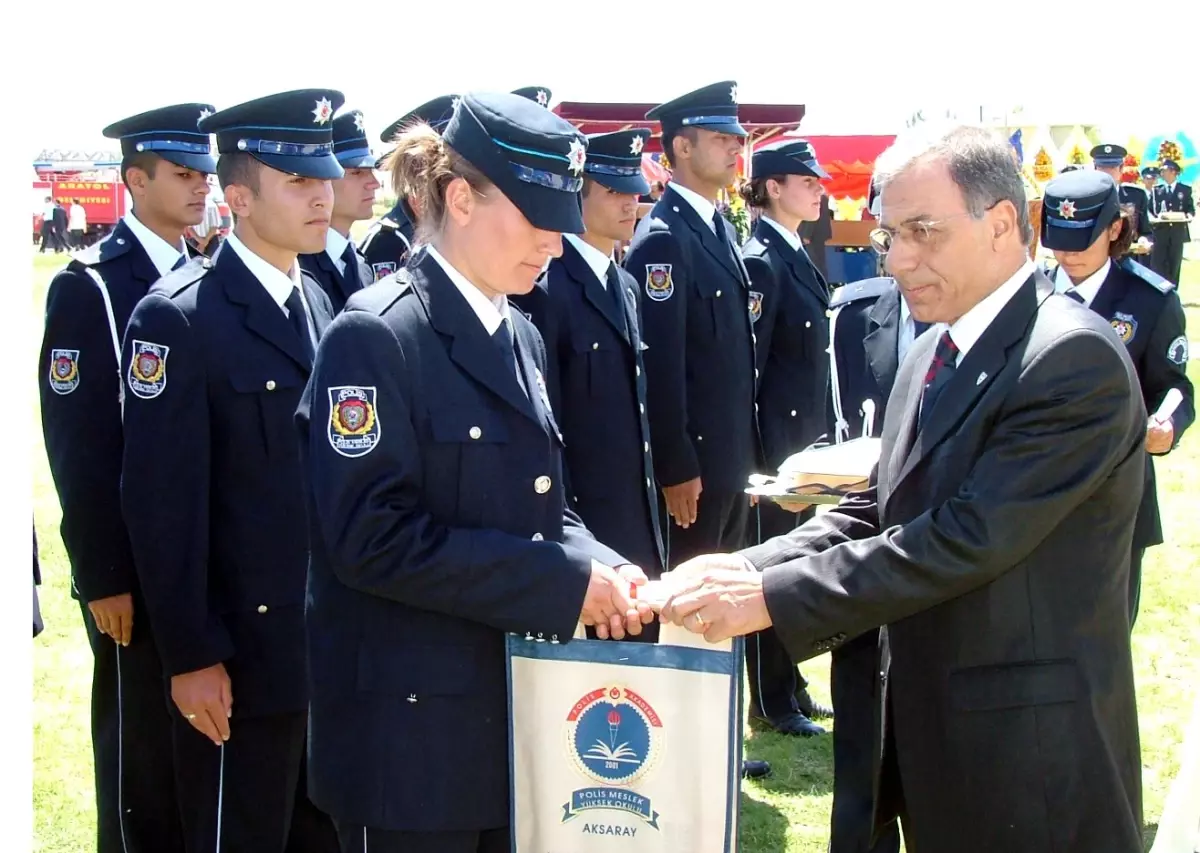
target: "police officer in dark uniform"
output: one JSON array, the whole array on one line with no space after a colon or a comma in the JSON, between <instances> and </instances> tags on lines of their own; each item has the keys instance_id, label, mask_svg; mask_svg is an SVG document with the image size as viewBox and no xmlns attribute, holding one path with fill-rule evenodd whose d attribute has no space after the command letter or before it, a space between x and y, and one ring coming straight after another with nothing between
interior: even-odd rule
<instances>
[{"instance_id":1,"label":"police officer in dark uniform","mask_svg":"<svg viewBox=\"0 0 1200 853\"><path fill-rule=\"evenodd\" d=\"M336 90L310 89L269 96L223 110L200 121L201 132L217 135L219 181L237 222L215 260L195 260L160 281L133 311L123 347L125 448L121 497L139 576L174 700L177 779L189 853L279 850L326 852L337 849L332 824L305 797L304 764L308 695L304 651L304 606L308 548L304 537L305 511L293 417L312 364L316 342L334 314L327 296L296 264L297 254L322 250L334 198L329 181L344 174L332 151L332 116L344 99Z\"/></svg>"},{"instance_id":2,"label":"police officer in dark uniform","mask_svg":"<svg viewBox=\"0 0 1200 853\"><path fill-rule=\"evenodd\" d=\"M398 201L391 211L374 224L363 238L360 248L367 263L371 268L376 281L393 273L404 265L415 241L416 215L409 200L397 194ZM454 95L444 95L433 99L413 109L387 127L379 138L386 144L393 144L398 134L408 125L423 122L439 133L447 125L458 97ZM379 159L375 168L387 169L390 152Z\"/></svg>"},{"instance_id":3,"label":"police officer in dark uniform","mask_svg":"<svg viewBox=\"0 0 1200 853\"><path fill-rule=\"evenodd\" d=\"M1122 168L1128 152L1124 147L1118 145L1105 144L1096 146L1089 152L1096 170L1109 175L1118 188L1120 204L1132 207L1135 232L1138 248L1149 252L1149 242L1154 234L1151 227L1147 192L1138 184L1122 182Z\"/></svg>"},{"instance_id":4,"label":"police officer in dark uniform","mask_svg":"<svg viewBox=\"0 0 1200 853\"><path fill-rule=\"evenodd\" d=\"M547 356L536 328L508 304L507 295L530 292L544 262L561 251L561 233L584 231L579 199L587 142L569 123L524 99L506 93L463 96L441 138L426 126L413 127L399 137L392 167L401 189L418 200L427 245L406 270L353 296L321 342L313 375L297 415L310 514L309 661L313 684L310 754L313 799L335 817L343 853L497 853L510 850L505 631L568 643L580 621L612 627L617 638L655 617L628 597L630 580L613 569L627 560L597 541L566 506L560 433L546 391Z\"/></svg>"},{"instance_id":5,"label":"police officer in dark uniform","mask_svg":"<svg viewBox=\"0 0 1200 853\"><path fill-rule=\"evenodd\" d=\"M47 297L44 333L38 367L42 425L48 459L62 509L62 537L72 569L72 595L79 600L94 657L91 704L99 853L177 850L182 845L172 757L170 716L159 653L146 611L119 499L122 451L119 357L122 335L136 304L159 278L185 262L184 229L203 220L208 187L206 176L216 168L208 137L196 123L214 107L199 103L168 106L118 121L104 130L105 137L121 140L123 179L134 205L106 239L81 252L52 280Z\"/></svg>"},{"instance_id":6,"label":"police officer in dark uniform","mask_svg":"<svg viewBox=\"0 0 1200 853\"><path fill-rule=\"evenodd\" d=\"M761 214L742 252L752 286L750 307L757 343L759 421L767 470L776 471L786 458L817 442L825 433L824 413L827 389L827 331L828 285L809 257L798 234L799 223L818 221L826 198L820 180L827 177L810 143L803 139L775 142L756 151L752 159L752 178L740 191L747 204ZM752 713L779 732L806 735L825 733L809 716L829 711L818 707L807 692L807 685L772 628L755 634L746 646ZM750 518L747 540L758 543L785 534L813 512L792 513L771 502L760 502Z\"/></svg>"},{"instance_id":7,"label":"police officer in dark uniform","mask_svg":"<svg viewBox=\"0 0 1200 853\"><path fill-rule=\"evenodd\" d=\"M1168 159L1160 163L1160 174L1162 181L1156 188L1154 206L1159 221L1153 225L1155 250L1157 259L1156 265L1164 278L1178 286L1180 277L1184 246L1191 240L1189 224L1196 213L1191 186L1178 182L1180 169L1178 164Z\"/></svg>"},{"instance_id":8,"label":"police officer in dark uniform","mask_svg":"<svg viewBox=\"0 0 1200 853\"><path fill-rule=\"evenodd\" d=\"M649 130L629 130L589 136L582 194L585 234L565 234L562 255L553 260L531 293L511 300L528 315L541 333L547 352L546 379L553 411L564 435L568 503L597 537L657 579L664 566L656 489L654 485L640 329L637 282L613 261L613 247L633 236L638 196L650 190L641 170L641 155ZM638 638L657 641L656 622Z\"/></svg>"},{"instance_id":9,"label":"police officer in dark uniform","mask_svg":"<svg viewBox=\"0 0 1200 853\"><path fill-rule=\"evenodd\" d=\"M757 422L755 353L750 312L750 284L732 225L716 210L718 192L732 183L746 132L737 121L737 82L724 80L650 109L645 118L661 122L663 147L674 171L668 188L638 227L623 264L642 288L643 336L648 348L643 355L648 379L647 405L656 478L665 502L663 527L668 568L700 554L738 549L744 543L750 503L745 493L748 477L763 463ZM743 772L756 777L770 772L766 761L746 761Z\"/></svg>"},{"instance_id":10,"label":"police officer in dark uniform","mask_svg":"<svg viewBox=\"0 0 1200 853\"><path fill-rule=\"evenodd\" d=\"M915 340L929 326L914 320L893 278L879 277L844 285L833 295L829 322L830 364L829 430L837 442L862 436L880 437L887 403L898 368ZM833 734L834 768L833 802L828 853L898 853L901 844L898 824L891 820L872 841L874 797L873 776L875 738L879 728L880 675L886 670L886 629L876 629L849 640L831 652L830 683L836 723Z\"/></svg>"},{"instance_id":11,"label":"police officer in dark uniform","mask_svg":"<svg viewBox=\"0 0 1200 853\"><path fill-rule=\"evenodd\" d=\"M354 223L371 217L376 190L381 186L374 172L375 162L365 132L361 110L341 111L333 120L333 153L344 172L344 177L332 181L334 199L324 251L298 255L301 268L317 282L328 297L335 312L340 311L351 294L374 282L374 274L350 238L350 231Z\"/></svg>"},{"instance_id":12,"label":"police officer in dark uniform","mask_svg":"<svg viewBox=\"0 0 1200 853\"><path fill-rule=\"evenodd\" d=\"M1058 290L1106 318L1126 345L1137 370L1143 397L1150 416L1146 441L1146 484L1134 532L1131 560L1129 603L1131 629L1138 611L1143 550L1164 542L1157 499L1153 456L1162 456L1174 449L1195 416L1192 384L1187 376L1188 348L1184 311L1174 284L1124 255L1132 238L1132 227L1119 205L1116 187L1107 175L1082 172L1056 178L1046 186L1041 244L1054 251L1058 266L1047 271ZM1169 408L1172 397L1179 400L1173 411L1164 411L1164 400Z\"/></svg>"}]
</instances>

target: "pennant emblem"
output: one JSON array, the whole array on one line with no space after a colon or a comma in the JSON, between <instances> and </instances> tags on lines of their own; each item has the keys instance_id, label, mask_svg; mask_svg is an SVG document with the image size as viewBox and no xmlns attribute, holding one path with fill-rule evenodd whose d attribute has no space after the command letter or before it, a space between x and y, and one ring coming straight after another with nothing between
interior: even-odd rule
<instances>
[{"instance_id":1,"label":"pennant emblem","mask_svg":"<svg viewBox=\"0 0 1200 853\"><path fill-rule=\"evenodd\" d=\"M156 343L136 340L132 341L133 351L127 377L127 381L130 391L137 397L148 400L156 398L165 390L166 382L165 365L170 348Z\"/></svg>"},{"instance_id":2,"label":"pennant emblem","mask_svg":"<svg viewBox=\"0 0 1200 853\"><path fill-rule=\"evenodd\" d=\"M57 394L65 395L74 391L79 386L79 375L78 366L79 350L53 349L50 358L49 381L50 388Z\"/></svg>"},{"instance_id":3,"label":"pennant emblem","mask_svg":"<svg viewBox=\"0 0 1200 853\"><path fill-rule=\"evenodd\" d=\"M334 386L328 388L331 412L328 428L328 437L331 445L337 454L350 458L356 458L368 454L377 446L381 431L375 404L376 398L376 387Z\"/></svg>"}]
</instances>

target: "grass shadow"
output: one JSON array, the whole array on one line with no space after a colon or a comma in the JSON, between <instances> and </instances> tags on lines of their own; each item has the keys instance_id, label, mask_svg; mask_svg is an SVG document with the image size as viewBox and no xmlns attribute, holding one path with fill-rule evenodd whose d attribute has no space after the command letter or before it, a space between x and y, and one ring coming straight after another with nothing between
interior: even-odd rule
<instances>
[{"instance_id":1,"label":"grass shadow","mask_svg":"<svg viewBox=\"0 0 1200 853\"><path fill-rule=\"evenodd\" d=\"M1157 822L1144 825L1143 833L1143 849L1149 851L1154 844L1159 826Z\"/></svg>"},{"instance_id":2,"label":"grass shadow","mask_svg":"<svg viewBox=\"0 0 1200 853\"><path fill-rule=\"evenodd\" d=\"M756 799L751 792L743 791L740 800L740 816L738 840L738 849L740 853L774 853L787 849L787 838L789 830L789 821L780 809L764 800Z\"/></svg>"}]
</instances>

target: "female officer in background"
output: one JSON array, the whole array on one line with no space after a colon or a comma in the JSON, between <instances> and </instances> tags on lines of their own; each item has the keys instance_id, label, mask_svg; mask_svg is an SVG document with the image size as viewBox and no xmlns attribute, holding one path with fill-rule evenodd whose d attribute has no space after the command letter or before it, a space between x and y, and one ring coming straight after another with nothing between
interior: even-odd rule
<instances>
[{"instance_id":1,"label":"female officer in background","mask_svg":"<svg viewBox=\"0 0 1200 853\"><path fill-rule=\"evenodd\" d=\"M1040 233L1042 245L1052 250L1059 266L1046 270L1056 289L1106 318L1127 347L1138 375L1149 420L1146 439L1146 484L1134 531L1130 568L1129 607L1131 631L1138 611L1142 560L1145 548L1164 542L1157 499L1153 455L1163 456L1173 450L1194 418L1193 386L1187 376L1188 348L1184 311L1174 284L1127 256L1136 231L1128 213L1122 210L1117 186L1109 175L1091 169L1063 173L1046 185ZM1172 389L1178 391L1178 403L1172 412L1159 412Z\"/></svg>"},{"instance_id":2,"label":"female officer in background","mask_svg":"<svg viewBox=\"0 0 1200 853\"><path fill-rule=\"evenodd\" d=\"M571 125L531 101L512 94L464 95L441 137L423 123L401 134L390 164L398 197L416 197L427 249L408 270L355 294L321 341L312 377L297 416L310 511L309 656L312 685L310 744L310 797L334 818L345 853L508 851L509 789L505 631L567 643L579 622L596 626L600 638L636 633L655 616L630 598L630 584L645 577L618 555L594 539L564 503L561 438L544 389L545 352L539 334L505 297L530 291L547 260L561 254L561 232L583 232L579 195L587 141Z\"/></svg>"}]
</instances>

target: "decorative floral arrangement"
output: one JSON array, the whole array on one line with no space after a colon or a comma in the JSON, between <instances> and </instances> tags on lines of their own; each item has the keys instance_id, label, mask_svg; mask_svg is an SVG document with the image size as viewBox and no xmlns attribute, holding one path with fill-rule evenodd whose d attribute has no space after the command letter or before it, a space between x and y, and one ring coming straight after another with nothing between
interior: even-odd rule
<instances>
[{"instance_id":1,"label":"decorative floral arrangement","mask_svg":"<svg viewBox=\"0 0 1200 853\"><path fill-rule=\"evenodd\" d=\"M1073 148L1069 156L1068 161L1071 165L1086 165L1087 161L1087 155L1077 143Z\"/></svg>"},{"instance_id":2,"label":"decorative floral arrangement","mask_svg":"<svg viewBox=\"0 0 1200 853\"><path fill-rule=\"evenodd\" d=\"M1164 140L1160 145L1158 151L1158 160L1160 164L1165 160L1169 159L1179 163L1183 158L1183 152L1178 143L1173 140Z\"/></svg>"},{"instance_id":3,"label":"decorative floral arrangement","mask_svg":"<svg viewBox=\"0 0 1200 853\"><path fill-rule=\"evenodd\" d=\"M1054 168L1050 157L1043 146L1035 156L1033 168L1033 175L1036 181L1044 183L1049 181L1054 175Z\"/></svg>"},{"instance_id":4,"label":"decorative floral arrangement","mask_svg":"<svg viewBox=\"0 0 1200 853\"><path fill-rule=\"evenodd\" d=\"M1125 156L1122 164L1121 179L1121 183L1137 183L1140 178L1140 170L1139 172L1140 160L1134 154L1130 153Z\"/></svg>"},{"instance_id":5,"label":"decorative floral arrangement","mask_svg":"<svg viewBox=\"0 0 1200 853\"><path fill-rule=\"evenodd\" d=\"M738 236L738 244L744 243L750 237L750 222L748 209L736 186L730 186L725 189L725 198L719 201L717 206L722 215L733 225Z\"/></svg>"}]
</instances>

